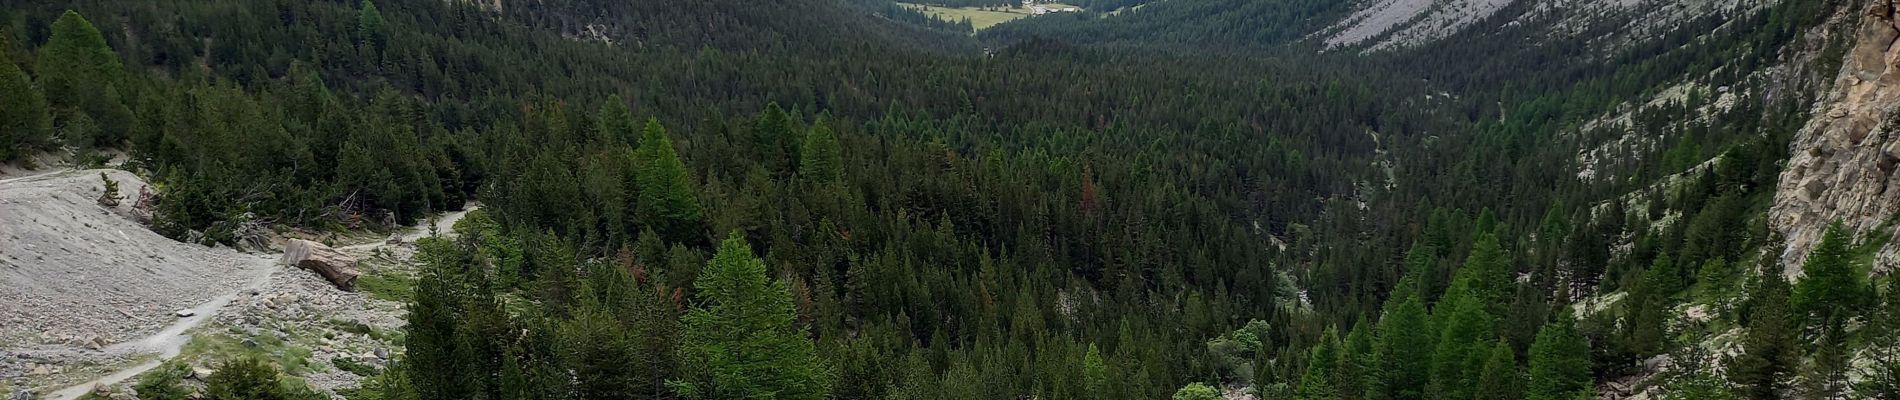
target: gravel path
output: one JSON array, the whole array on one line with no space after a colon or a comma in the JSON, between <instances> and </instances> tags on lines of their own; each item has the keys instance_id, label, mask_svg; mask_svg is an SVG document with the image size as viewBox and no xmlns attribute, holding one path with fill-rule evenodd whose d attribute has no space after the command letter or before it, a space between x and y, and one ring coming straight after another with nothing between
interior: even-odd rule
<instances>
[{"instance_id":1,"label":"gravel path","mask_svg":"<svg viewBox=\"0 0 1900 400\"><path fill-rule=\"evenodd\" d=\"M50 385L63 388L48 395L50 399L75 399L98 386L122 383L180 354L195 329L259 328L286 329L285 320L303 328L334 320L348 320L380 328L401 327L401 305L333 289L313 274L278 265L278 254L251 254L178 242L156 234L135 220L130 198L113 208L96 203L103 189L100 173L118 183L122 195L131 197L147 184L129 172L114 170L56 172L0 179L0 385ZM396 249L434 232L452 236L452 225L476 205L466 211L449 213L394 236L400 242L359 244L352 253L374 253L385 248ZM325 354L319 357L369 357L368 350L385 351L384 345L364 341L344 343L339 339L336 350L359 349L359 353ZM311 378L326 389L356 384L353 376ZM256 327L261 319L273 327Z\"/></svg>"}]
</instances>

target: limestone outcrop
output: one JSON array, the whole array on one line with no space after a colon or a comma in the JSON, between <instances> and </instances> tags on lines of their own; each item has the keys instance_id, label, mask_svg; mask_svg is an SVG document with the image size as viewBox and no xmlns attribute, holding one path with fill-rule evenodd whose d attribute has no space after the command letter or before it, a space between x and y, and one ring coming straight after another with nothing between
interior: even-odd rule
<instances>
[{"instance_id":1,"label":"limestone outcrop","mask_svg":"<svg viewBox=\"0 0 1900 400\"><path fill-rule=\"evenodd\" d=\"M1888 223L1900 210L1900 118L1900 48L1894 47L1900 36L1900 23L1893 0L1879 0L1865 11L1852 48L1848 53L1832 89L1819 100L1810 122L1791 139L1791 155L1781 174L1775 200L1768 218L1772 228L1783 235L1789 245L1781 256L1791 276L1798 273L1801 262L1831 223L1837 220L1864 238L1877 229L1893 230ZM1900 247L1891 241L1879 252L1875 267L1876 274L1890 270L1900 261Z\"/></svg>"}]
</instances>

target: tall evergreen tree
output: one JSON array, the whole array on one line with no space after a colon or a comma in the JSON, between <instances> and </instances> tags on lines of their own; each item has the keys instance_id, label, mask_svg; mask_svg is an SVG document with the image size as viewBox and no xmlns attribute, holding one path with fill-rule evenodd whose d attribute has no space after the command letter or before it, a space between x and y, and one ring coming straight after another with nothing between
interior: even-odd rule
<instances>
[{"instance_id":1,"label":"tall evergreen tree","mask_svg":"<svg viewBox=\"0 0 1900 400\"><path fill-rule=\"evenodd\" d=\"M1338 398L1342 400L1357 400L1365 398L1367 389L1371 382L1371 374L1377 367L1375 344L1372 332L1374 328L1362 314L1343 342L1341 354L1335 386L1338 390Z\"/></svg>"},{"instance_id":2,"label":"tall evergreen tree","mask_svg":"<svg viewBox=\"0 0 1900 400\"><path fill-rule=\"evenodd\" d=\"M665 130L656 119L649 119L645 126L635 156L638 167L636 175L639 186L639 198L636 204L636 213L644 223L674 242L699 242L703 223L702 211L694 193L691 179Z\"/></svg>"},{"instance_id":3,"label":"tall evergreen tree","mask_svg":"<svg viewBox=\"0 0 1900 400\"><path fill-rule=\"evenodd\" d=\"M114 143L132 123L130 113L118 97L124 74L121 61L96 27L76 12L68 11L53 24L51 38L40 50L35 69L56 123L65 128L71 122L81 122L72 126L85 126L87 119L96 124L97 132L81 132L69 130L68 141L79 146ZM92 137L75 137L97 133Z\"/></svg>"},{"instance_id":4,"label":"tall evergreen tree","mask_svg":"<svg viewBox=\"0 0 1900 400\"><path fill-rule=\"evenodd\" d=\"M1085 394L1088 398L1099 399L1110 398L1113 394L1110 389L1110 373L1101 353L1095 345L1091 344L1085 356L1082 368Z\"/></svg>"},{"instance_id":5,"label":"tall evergreen tree","mask_svg":"<svg viewBox=\"0 0 1900 400\"><path fill-rule=\"evenodd\" d=\"M12 51L5 39L5 35L0 35L0 162L27 157L33 151L47 145L51 120L43 93L33 85L26 75L12 59Z\"/></svg>"},{"instance_id":6,"label":"tall evergreen tree","mask_svg":"<svg viewBox=\"0 0 1900 400\"><path fill-rule=\"evenodd\" d=\"M1576 330L1574 317L1568 312L1562 312L1540 330L1530 350L1528 379L1526 383L1525 398L1531 400L1569 400L1591 392L1594 381L1590 350L1584 337Z\"/></svg>"},{"instance_id":7,"label":"tall evergreen tree","mask_svg":"<svg viewBox=\"0 0 1900 400\"><path fill-rule=\"evenodd\" d=\"M1864 300L1874 297L1865 293L1853 267L1851 249L1852 237L1845 227L1837 222L1829 227L1821 240L1810 253L1803 265L1804 277L1795 284L1792 295L1792 306L1795 313L1809 321L1824 321L1852 316Z\"/></svg>"},{"instance_id":8,"label":"tall evergreen tree","mask_svg":"<svg viewBox=\"0 0 1900 400\"><path fill-rule=\"evenodd\" d=\"M1378 325L1378 335L1376 349L1378 364L1373 374L1373 381L1367 398L1380 400L1409 400L1426 398L1425 388L1429 385L1434 338L1431 329L1431 320L1417 294L1411 287L1415 285L1413 277L1402 280L1386 303L1384 311Z\"/></svg>"},{"instance_id":9,"label":"tall evergreen tree","mask_svg":"<svg viewBox=\"0 0 1900 400\"><path fill-rule=\"evenodd\" d=\"M1477 381L1474 398L1480 400L1515 400L1523 398L1523 388L1514 352L1508 341L1499 340L1496 346L1492 349Z\"/></svg>"},{"instance_id":10,"label":"tall evergreen tree","mask_svg":"<svg viewBox=\"0 0 1900 400\"><path fill-rule=\"evenodd\" d=\"M808 181L819 184L832 184L843 178L844 171L838 139L824 118L820 118L812 127L801 148L801 160L799 172Z\"/></svg>"},{"instance_id":11,"label":"tall evergreen tree","mask_svg":"<svg viewBox=\"0 0 1900 400\"><path fill-rule=\"evenodd\" d=\"M1303 400L1330 400L1336 398L1341 388L1335 386L1341 355L1339 339L1335 331L1328 329L1311 351L1309 361L1296 393L1296 398Z\"/></svg>"},{"instance_id":12,"label":"tall evergreen tree","mask_svg":"<svg viewBox=\"0 0 1900 400\"><path fill-rule=\"evenodd\" d=\"M621 143L637 147L641 132L639 124L624 99L617 95L611 95L602 105L598 113L598 132L606 139L617 140Z\"/></svg>"},{"instance_id":13,"label":"tall evergreen tree","mask_svg":"<svg viewBox=\"0 0 1900 400\"><path fill-rule=\"evenodd\" d=\"M1491 344L1486 340L1495 337L1495 322L1482 303L1470 292L1459 293L1455 290L1441 301L1434 319L1440 323L1440 331L1434 351L1430 370L1432 391L1440 398L1470 398Z\"/></svg>"},{"instance_id":14,"label":"tall evergreen tree","mask_svg":"<svg viewBox=\"0 0 1900 400\"><path fill-rule=\"evenodd\" d=\"M368 52L375 53L387 49L389 38L385 20L376 5L370 0L363 0L360 5L357 28L357 38L360 44L368 48Z\"/></svg>"},{"instance_id":15,"label":"tall evergreen tree","mask_svg":"<svg viewBox=\"0 0 1900 400\"><path fill-rule=\"evenodd\" d=\"M683 343L680 350L687 372L686 378L672 383L682 394L695 399L823 399L830 389L823 360L819 359L804 330L795 325L796 317L790 289L785 283L768 281L765 264L755 255L739 234L735 232L720 245L719 250L695 283L701 302L685 315Z\"/></svg>"},{"instance_id":16,"label":"tall evergreen tree","mask_svg":"<svg viewBox=\"0 0 1900 400\"><path fill-rule=\"evenodd\" d=\"M1747 328L1742 345L1742 354L1729 360L1729 378L1742 388L1743 397L1755 400L1779 399L1785 387L1785 379L1792 373L1799 358L1795 348L1796 328L1789 309L1790 288L1778 270L1772 266L1763 270L1762 277L1749 300L1753 305L1747 316Z\"/></svg>"},{"instance_id":17,"label":"tall evergreen tree","mask_svg":"<svg viewBox=\"0 0 1900 400\"><path fill-rule=\"evenodd\" d=\"M788 176L796 166L796 162L798 139L792 118L776 101L767 105L766 109L754 123L752 131L752 148L760 152L760 162L770 171Z\"/></svg>"}]
</instances>

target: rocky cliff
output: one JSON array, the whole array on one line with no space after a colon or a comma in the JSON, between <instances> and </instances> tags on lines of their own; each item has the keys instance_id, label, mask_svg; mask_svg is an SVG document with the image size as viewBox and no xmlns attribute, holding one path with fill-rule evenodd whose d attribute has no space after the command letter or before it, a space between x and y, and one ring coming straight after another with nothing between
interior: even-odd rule
<instances>
[{"instance_id":1,"label":"rocky cliff","mask_svg":"<svg viewBox=\"0 0 1900 400\"><path fill-rule=\"evenodd\" d=\"M1366 46L1371 51L1410 47L1446 38L1467 29L1498 30L1507 27L1531 25L1546 26L1548 30L1519 39L1536 42L1563 37L1580 37L1596 47L1610 49L1635 41L1646 40L1680 27L1683 23L1701 17L1718 14L1734 16L1756 11L1779 0L1383 0L1362 0L1355 5L1352 13L1320 32L1318 36L1327 47ZM1479 23L1492 18L1500 19L1495 25Z\"/></svg>"},{"instance_id":2,"label":"rocky cliff","mask_svg":"<svg viewBox=\"0 0 1900 400\"><path fill-rule=\"evenodd\" d=\"M1900 210L1900 135L1900 115L1895 112L1900 103L1900 49L1894 46L1900 35L1900 24L1894 0L1873 0L1862 12L1853 43L1830 90L1821 96L1815 107L1813 119L1792 138L1790 157L1781 175L1769 224L1789 241L1782 257L1792 275L1830 223L1837 220L1864 237L1877 231L1894 232L1889 222ZM1891 241L1877 254L1876 271L1887 271L1900 262L1900 247Z\"/></svg>"}]
</instances>

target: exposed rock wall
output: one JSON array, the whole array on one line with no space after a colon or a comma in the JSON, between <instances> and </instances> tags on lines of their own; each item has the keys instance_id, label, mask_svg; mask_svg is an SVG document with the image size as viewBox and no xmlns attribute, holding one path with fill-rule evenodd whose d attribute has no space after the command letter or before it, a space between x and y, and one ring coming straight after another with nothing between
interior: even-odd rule
<instances>
[{"instance_id":1,"label":"exposed rock wall","mask_svg":"<svg viewBox=\"0 0 1900 400\"><path fill-rule=\"evenodd\" d=\"M1575 37L1585 34L1588 27L1608 24L1619 28L1611 30L1610 37L1584 37L1608 55L1616 47L1648 39L1680 27L1681 23L1712 14L1755 10L1778 1L1819 1L1815 0L1359 0L1355 11L1317 34L1327 47L1367 45L1370 52L1409 47L1444 39L1474 26L1488 18L1503 18L1507 26L1549 23L1549 31L1540 36L1525 37L1521 40L1538 41L1556 37ZM1504 12L1518 2L1524 5L1512 13Z\"/></svg>"},{"instance_id":2,"label":"exposed rock wall","mask_svg":"<svg viewBox=\"0 0 1900 400\"><path fill-rule=\"evenodd\" d=\"M1790 157L1781 174L1774 205L1769 214L1771 226L1783 235L1789 244L1782 256L1791 276L1832 221L1839 221L1863 236L1878 228L1900 211L1900 147L1900 117L1895 110L1900 104L1900 49L1894 46L1900 35L1900 18L1896 18L1895 0L1875 0L1863 11L1852 49L1847 54L1831 91L1819 98L1811 121L1793 137ZM1875 271L1889 270L1900 261L1900 245L1890 242L1879 253Z\"/></svg>"}]
</instances>

